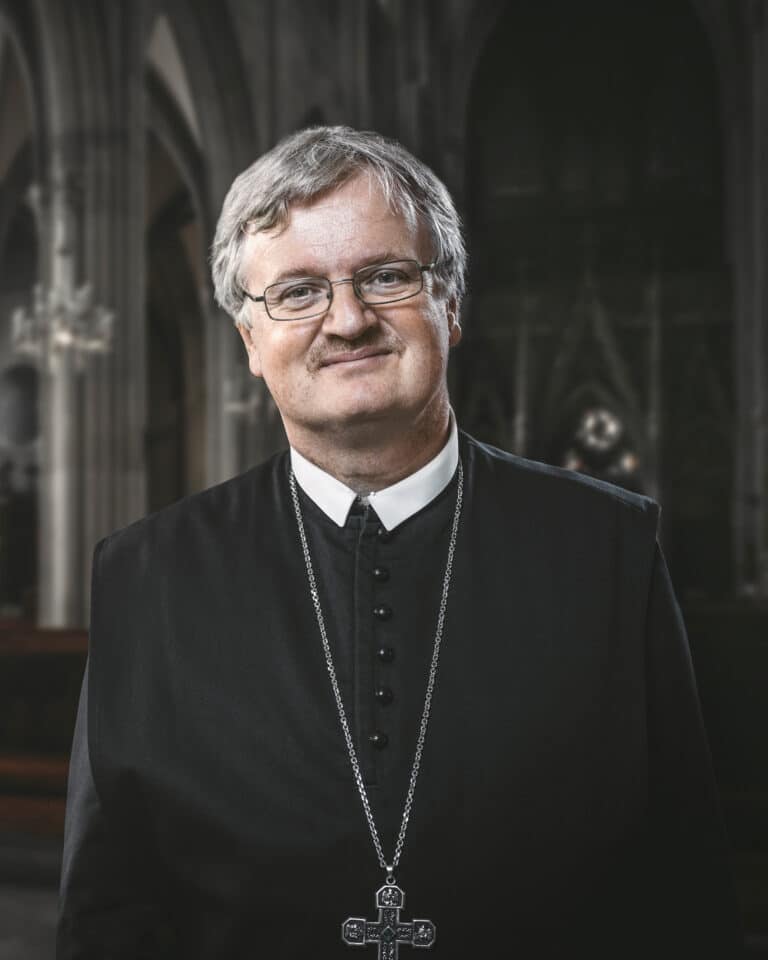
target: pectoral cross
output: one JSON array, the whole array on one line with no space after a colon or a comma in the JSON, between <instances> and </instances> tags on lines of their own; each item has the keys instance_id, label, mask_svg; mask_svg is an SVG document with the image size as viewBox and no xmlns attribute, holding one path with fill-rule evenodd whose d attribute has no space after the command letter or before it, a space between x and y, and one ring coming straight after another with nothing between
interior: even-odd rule
<instances>
[{"instance_id":1,"label":"pectoral cross","mask_svg":"<svg viewBox=\"0 0 768 960\"><path fill-rule=\"evenodd\" d=\"M430 948L435 941L436 933L434 924L430 920L415 919L409 922L400 921L400 910L404 907L405 896L404 891L393 883L388 883L377 891L375 900L380 915L377 921L369 921L363 918L348 918L342 925L342 939L346 944L354 946L363 946L370 943L378 943L378 960L398 960L400 945L405 944L419 948Z\"/></svg>"}]
</instances>

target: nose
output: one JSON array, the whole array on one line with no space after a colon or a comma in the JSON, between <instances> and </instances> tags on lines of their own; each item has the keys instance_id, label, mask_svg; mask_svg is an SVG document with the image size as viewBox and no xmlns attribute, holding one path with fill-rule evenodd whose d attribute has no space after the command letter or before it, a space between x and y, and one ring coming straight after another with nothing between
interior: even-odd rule
<instances>
[{"instance_id":1,"label":"nose","mask_svg":"<svg viewBox=\"0 0 768 960\"><path fill-rule=\"evenodd\" d=\"M370 308L361 303L356 294L351 280L344 279L333 283L333 297L329 308L323 319L323 330L326 334L338 336L350 340L356 339L369 328L377 323L376 313Z\"/></svg>"}]
</instances>

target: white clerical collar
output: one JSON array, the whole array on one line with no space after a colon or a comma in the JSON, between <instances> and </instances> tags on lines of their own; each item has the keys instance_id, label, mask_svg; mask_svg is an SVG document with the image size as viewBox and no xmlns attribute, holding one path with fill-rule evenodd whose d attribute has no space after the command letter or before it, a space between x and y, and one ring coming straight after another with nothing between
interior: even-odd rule
<instances>
[{"instance_id":1,"label":"white clerical collar","mask_svg":"<svg viewBox=\"0 0 768 960\"><path fill-rule=\"evenodd\" d=\"M386 530L391 530L430 503L450 482L457 468L459 452L456 420L451 410L450 420L451 425L449 438L440 452L422 468L389 487L369 493L365 500L373 507ZM353 490L308 460L291 446L290 450L291 464L297 481L305 493L340 527L344 527L350 508L358 495Z\"/></svg>"}]
</instances>

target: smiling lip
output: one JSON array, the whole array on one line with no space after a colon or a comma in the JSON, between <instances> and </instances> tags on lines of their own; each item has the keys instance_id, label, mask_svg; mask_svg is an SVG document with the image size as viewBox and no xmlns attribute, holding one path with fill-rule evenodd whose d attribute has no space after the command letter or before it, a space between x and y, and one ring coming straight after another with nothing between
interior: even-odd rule
<instances>
[{"instance_id":1,"label":"smiling lip","mask_svg":"<svg viewBox=\"0 0 768 960\"><path fill-rule=\"evenodd\" d=\"M389 354L390 351L379 348L367 348L359 350L335 355L324 360L321 366L326 366L353 362L363 360L371 357Z\"/></svg>"}]
</instances>

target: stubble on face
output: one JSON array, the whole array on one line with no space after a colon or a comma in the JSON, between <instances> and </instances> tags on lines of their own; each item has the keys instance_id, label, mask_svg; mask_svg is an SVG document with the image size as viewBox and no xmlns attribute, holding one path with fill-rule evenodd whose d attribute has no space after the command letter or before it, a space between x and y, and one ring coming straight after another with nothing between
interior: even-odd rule
<instances>
[{"instance_id":1,"label":"stubble on face","mask_svg":"<svg viewBox=\"0 0 768 960\"><path fill-rule=\"evenodd\" d=\"M321 334L308 350L306 358L306 369L311 374L315 374L334 359L347 355L353 351L367 349L402 355L406 349L405 343L392 328L378 324L374 327L370 327L357 338L349 339L332 335Z\"/></svg>"}]
</instances>

